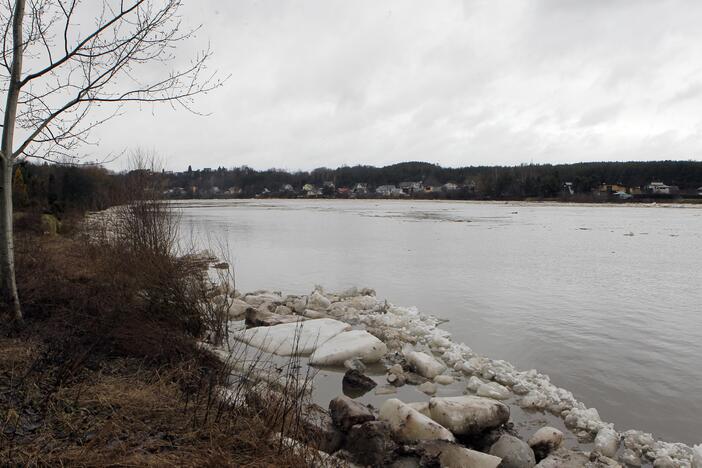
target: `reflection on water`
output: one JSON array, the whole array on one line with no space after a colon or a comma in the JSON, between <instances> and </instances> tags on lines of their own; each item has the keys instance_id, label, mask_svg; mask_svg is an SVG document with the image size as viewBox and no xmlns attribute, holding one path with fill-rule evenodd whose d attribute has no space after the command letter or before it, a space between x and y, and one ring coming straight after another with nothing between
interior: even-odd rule
<instances>
[{"instance_id":1,"label":"reflection on water","mask_svg":"<svg viewBox=\"0 0 702 468\"><path fill-rule=\"evenodd\" d=\"M379 296L401 305L416 305L421 311L450 320L442 326L481 354L508 360L523 368L536 368L550 375L554 383L573 391L577 398L598 409L604 420L615 422L619 429L635 428L646 430L661 438L699 444L702 438L702 291L702 209L690 207L610 206L400 201L368 201L250 200L183 202L183 234L229 245L240 290L273 289L306 294L316 283L332 290L356 285L376 288Z\"/></svg>"}]
</instances>

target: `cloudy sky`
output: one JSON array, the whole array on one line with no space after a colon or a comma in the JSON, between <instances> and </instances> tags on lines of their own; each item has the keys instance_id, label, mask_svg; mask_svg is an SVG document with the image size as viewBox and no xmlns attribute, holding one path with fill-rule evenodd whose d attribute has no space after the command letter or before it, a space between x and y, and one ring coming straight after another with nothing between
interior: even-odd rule
<instances>
[{"instance_id":1,"label":"cloudy sky","mask_svg":"<svg viewBox=\"0 0 702 468\"><path fill-rule=\"evenodd\" d=\"M187 59L208 41L216 52L210 66L232 76L221 89L198 100L197 109L210 115L200 117L165 107L133 109L95 134L100 140L100 153L140 147L155 151L167 160L169 169L247 165L260 168L306 169L358 164L384 165L407 160L423 160L450 166L619 160L702 159L702 2L695 0L418 0L320 0L310 1L258 0L188 0L182 12L187 23L204 25L196 40L177 51Z\"/></svg>"}]
</instances>

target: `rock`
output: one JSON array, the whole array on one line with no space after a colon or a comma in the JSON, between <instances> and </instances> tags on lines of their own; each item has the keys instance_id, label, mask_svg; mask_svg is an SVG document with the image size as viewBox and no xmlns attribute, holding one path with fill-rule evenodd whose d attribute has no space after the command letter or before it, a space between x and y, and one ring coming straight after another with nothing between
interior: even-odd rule
<instances>
[{"instance_id":1,"label":"rock","mask_svg":"<svg viewBox=\"0 0 702 468\"><path fill-rule=\"evenodd\" d=\"M475 393L479 396L501 400L508 399L510 396L510 391L505 387L496 382L489 382L481 384L477 389Z\"/></svg>"},{"instance_id":2,"label":"rock","mask_svg":"<svg viewBox=\"0 0 702 468\"><path fill-rule=\"evenodd\" d=\"M546 426L541 428L534 433L528 441L528 444L534 452L537 460L541 460L547 457L552 452L559 448L563 442L564 434L559 430L555 428Z\"/></svg>"},{"instance_id":3,"label":"rock","mask_svg":"<svg viewBox=\"0 0 702 468\"><path fill-rule=\"evenodd\" d=\"M411 351L405 354L407 361L415 372L424 377L430 379L432 379L443 372L446 368L445 366L433 357L423 352Z\"/></svg>"},{"instance_id":4,"label":"rock","mask_svg":"<svg viewBox=\"0 0 702 468\"><path fill-rule=\"evenodd\" d=\"M356 370L362 373L366 370L366 367L364 363L359 359L355 357L354 358L348 359L343 363L345 368L351 370L351 369Z\"/></svg>"},{"instance_id":5,"label":"rock","mask_svg":"<svg viewBox=\"0 0 702 468\"><path fill-rule=\"evenodd\" d=\"M375 417L367 407L346 396L338 396L330 401L329 408L333 423L343 431L347 432L353 425L366 423L364 422L375 420Z\"/></svg>"},{"instance_id":6,"label":"rock","mask_svg":"<svg viewBox=\"0 0 702 468\"><path fill-rule=\"evenodd\" d=\"M331 305L331 301L323 295L318 291L314 291L309 297L307 303L307 308L318 311L325 311Z\"/></svg>"},{"instance_id":7,"label":"rock","mask_svg":"<svg viewBox=\"0 0 702 468\"><path fill-rule=\"evenodd\" d=\"M383 395L396 394L397 392L397 387L396 387L392 385L383 385L376 388L375 395L379 395L377 396Z\"/></svg>"},{"instance_id":8,"label":"rock","mask_svg":"<svg viewBox=\"0 0 702 468\"><path fill-rule=\"evenodd\" d=\"M425 382L427 381L427 379L413 372L405 372L404 375L407 384L414 385L420 385Z\"/></svg>"},{"instance_id":9,"label":"rock","mask_svg":"<svg viewBox=\"0 0 702 468\"><path fill-rule=\"evenodd\" d=\"M372 310L376 308L379 304L378 300L374 297L369 295L365 295L361 296L357 296L349 299L344 302L347 306L359 310Z\"/></svg>"},{"instance_id":10,"label":"rock","mask_svg":"<svg viewBox=\"0 0 702 468\"><path fill-rule=\"evenodd\" d=\"M247 303L241 300L235 298L231 298L228 310L228 316L229 320L239 320L245 317L247 310L251 310L253 314L256 310Z\"/></svg>"},{"instance_id":11,"label":"rock","mask_svg":"<svg viewBox=\"0 0 702 468\"><path fill-rule=\"evenodd\" d=\"M490 399L474 396L459 396L455 397L436 397L429 400L429 411L433 420L451 430L456 435L471 435L478 434L486 430L498 427L507 422L510 414L509 407L500 402Z\"/></svg>"},{"instance_id":12,"label":"rock","mask_svg":"<svg viewBox=\"0 0 702 468\"><path fill-rule=\"evenodd\" d=\"M615 456L619 447L620 437L619 439L619 434L610 427L604 427L598 431L594 441L594 449L605 456L610 458Z\"/></svg>"},{"instance_id":13,"label":"rock","mask_svg":"<svg viewBox=\"0 0 702 468\"><path fill-rule=\"evenodd\" d=\"M333 453L340 449L345 436L333 423L331 418L326 411L316 405L311 405L308 411L302 412L300 422L306 437L313 446L322 451L328 453Z\"/></svg>"},{"instance_id":14,"label":"rock","mask_svg":"<svg viewBox=\"0 0 702 468\"><path fill-rule=\"evenodd\" d=\"M632 449L627 448L623 450L623 451L619 459L628 466L639 467L642 465L642 461L640 455Z\"/></svg>"},{"instance_id":15,"label":"rock","mask_svg":"<svg viewBox=\"0 0 702 468\"><path fill-rule=\"evenodd\" d=\"M350 396L355 397L361 396L376 387L377 383L372 379L368 377L361 372L355 369L349 369L344 375L342 382L342 386L344 393Z\"/></svg>"},{"instance_id":16,"label":"rock","mask_svg":"<svg viewBox=\"0 0 702 468\"><path fill-rule=\"evenodd\" d=\"M655 459L653 465L654 468L676 468L676 464L670 456L663 456Z\"/></svg>"},{"instance_id":17,"label":"rock","mask_svg":"<svg viewBox=\"0 0 702 468\"><path fill-rule=\"evenodd\" d=\"M403 441L435 440L436 439L454 441L454 436L449 430L397 399L392 398L386 401L380 409L379 419L388 422L397 437Z\"/></svg>"},{"instance_id":18,"label":"rock","mask_svg":"<svg viewBox=\"0 0 702 468\"><path fill-rule=\"evenodd\" d=\"M589 462L589 458L585 454L567 449L561 448L550 454L547 458L543 460L536 466L540 468L585 468Z\"/></svg>"},{"instance_id":19,"label":"rock","mask_svg":"<svg viewBox=\"0 0 702 468\"><path fill-rule=\"evenodd\" d=\"M392 431L390 425L384 421L369 421L362 424L352 426L348 434L345 446L346 450L352 454L354 461L365 466L386 466L393 462L396 457L395 453L397 446L392 437Z\"/></svg>"},{"instance_id":20,"label":"rock","mask_svg":"<svg viewBox=\"0 0 702 468\"><path fill-rule=\"evenodd\" d=\"M327 318L329 318L329 316L326 312L318 311L311 309L307 309L301 314L305 317L312 319Z\"/></svg>"},{"instance_id":21,"label":"rock","mask_svg":"<svg viewBox=\"0 0 702 468\"><path fill-rule=\"evenodd\" d=\"M287 306L283 305L280 305L275 308L274 313L280 315L290 315L292 314L292 310Z\"/></svg>"},{"instance_id":22,"label":"rock","mask_svg":"<svg viewBox=\"0 0 702 468\"><path fill-rule=\"evenodd\" d=\"M288 323L267 327L257 327L233 333L232 338L242 341L262 350L284 356L288 356L298 353L303 356L309 355L319 346L338 334L348 330L351 325L332 319L319 319L315 320L308 320L295 323Z\"/></svg>"},{"instance_id":23,"label":"rock","mask_svg":"<svg viewBox=\"0 0 702 468\"><path fill-rule=\"evenodd\" d=\"M501 464L501 459L495 456L468 449L455 443L438 440L436 441L422 442L421 446L424 450L427 456L438 460L439 463L442 468L497 468Z\"/></svg>"},{"instance_id":24,"label":"rock","mask_svg":"<svg viewBox=\"0 0 702 468\"><path fill-rule=\"evenodd\" d=\"M292 308L293 311L299 314L300 314L304 313L307 308L307 297L303 297L295 299L292 302L287 305Z\"/></svg>"},{"instance_id":25,"label":"rock","mask_svg":"<svg viewBox=\"0 0 702 468\"><path fill-rule=\"evenodd\" d=\"M248 294L243 297L243 300L254 307L258 307L264 303L269 302L278 304L282 302L282 297L277 294L264 292L257 294Z\"/></svg>"},{"instance_id":26,"label":"rock","mask_svg":"<svg viewBox=\"0 0 702 468\"><path fill-rule=\"evenodd\" d=\"M357 358L366 364L378 362L387 352L387 348L385 344L372 335L363 330L351 330L337 335L325 342L317 348L310 358L310 364L317 365L341 365L347 360L353 358Z\"/></svg>"},{"instance_id":27,"label":"rock","mask_svg":"<svg viewBox=\"0 0 702 468\"><path fill-rule=\"evenodd\" d=\"M454 383L454 379L452 376L448 375L439 375L434 378L434 382L437 384L444 385L449 385L453 383Z\"/></svg>"},{"instance_id":28,"label":"rock","mask_svg":"<svg viewBox=\"0 0 702 468\"><path fill-rule=\"evenodd\" d=\"M304 320L303 317L291 315L280 315L275 313L249 307L245 312L245 322L248 327L268 327L283 324L295 323Z\"/></svg>"},{"instance_id":29,"label":"rock","mask_svg":"<svg viewBox=\"0 0 702 468\"><path fill-rule=\"evenodd\" d=\"M489 454L502 458L500 468L533 468L536 464L534 453L527 443L518 438L508 434L504 434L491 446Z\"/></svg>"},{"instance_id":30,"label":"rock","mask_svg":"<svg viewBox=\"0 0 702 468\"><path fill-rule=\"evenodd\" d=\"M418 386L418 390L428 395L432 395L436 394L437 390L437 388L436 384L428 381Z\"/></svg>"},{"instance_id":31,"label":"rock","mask_svg":"<svg viewBox=\"0 0 702 468\"><path fill-rule=\"evenodd\" d=\"M483 381L479 378L475 376L471 376L468 381L466 385L466 386L469 391L476 392L479 387L485 383L484 381Z\"/></svg>"}]
</instances>

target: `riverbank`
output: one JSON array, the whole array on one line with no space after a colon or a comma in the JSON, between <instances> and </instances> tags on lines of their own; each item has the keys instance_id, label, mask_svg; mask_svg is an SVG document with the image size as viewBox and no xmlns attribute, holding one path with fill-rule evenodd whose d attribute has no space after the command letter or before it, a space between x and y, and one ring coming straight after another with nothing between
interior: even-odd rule
<instances>
[{"instance_id":1,"label":"riverbank","mask_svg":"<svg viewBox=\"0 0 702 468\"><path fill-rule=\"evenodd\" d=\"M303 399L271 400L267 406L237 405L220 396L222 387L230 382L231 370L198 344L204 338L216 343L222 322L217 319L222 308L211 301L213 285L204 275L208 264L202 257L175 254L167 215L154 206L142 212L122 212L123 227L112 231L109 237L94 224L69 226L65 219L61 234L47 235L32 230L15 232L18 286L25 316L23 327L2 326L0 333L0 458L2 466L167 466L309 466L316 452L283 445L275 437L284 428L289 436L302 429L288 420L288 414L299 414Z\"/></svg>"},{"instance_id":2,"label":"riverbank","mask_svg":"<svg viewBox=\"0 0 702 468\"><path fill-rule=\"evenodd\" d=\"M330 405L331 412L362 412L366 420L355 431L378 433L375 437L407 443L417 437L427 440L459 441L455 456L474 457L473 451L486 452L508 459L526 457L509 466L567 466L587 466L614 466L699 467L702 462L702 445L691 447L684 444L658 441L645 432L619 428L602 420L597 411L576 400L570 391L554 386L548 377L535 370L521 371L509 363L478 355L464 344L452 342L449 333L439 328L439 320L419 313L416 309L400 307L376 298L373 291L353 289L339 293L328 293L318 287L309 296L283 295L279 292L259 291L249 294L231 293L232 339L267 352L283 356L291 353L289 344L294 333L303 338L298 349L311 366L322 369L322 384L331 387L316 396L342 392L365 404L371 400L380 411L361 411L365 407L343 397L334 397ZM344 436L352 442L341 446L341 456L357 463L365 463L375 455L357 449L349 426ZM387 451L388 443L375 444L385 457L409 458L406 448ZM494 459L482 458L480 466L496 466ZM367 367L372 377L362 375ZM344 375L338 370L344 367L348 369Z\"/></svg>"}]
</instances>

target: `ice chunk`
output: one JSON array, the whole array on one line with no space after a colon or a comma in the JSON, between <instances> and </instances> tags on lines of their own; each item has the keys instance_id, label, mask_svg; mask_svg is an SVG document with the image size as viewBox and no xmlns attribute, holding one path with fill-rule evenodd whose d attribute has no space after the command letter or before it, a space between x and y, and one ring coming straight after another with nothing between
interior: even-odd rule
<instances>
[{"instance_id":1,"label":"ice chunk","mask_svg":"<svg viewBox=\"0 0 702 468\"><path fill-rule=\"evenodd\" d=\"M505 387L501 385L496 382L490 382L486 383L483 383L477 387L476 394L479 396L491 398L499 400L509 399L510 395L510 391Z\"/></svg>"},{"instance_id":2,"label":"ice chunk","mask_svg":"<svg viewBox=\"0 0 702 468\"><path fill-rule=\"evenodd\" d=\"M360 330L354 330L341 333L328 340L317 348L310 358L310 364L319 365L342 365L345 361L356 357L365 363L374 363L380 360L387 352L387 348L385 344L377 338L366 331Z\"/></svg>"},{"instance_id":3,"label":"ice chunk","mask_svg":"<svg viewBox=\"0 0 702 468\"><path fill-rule=\"evenodd\" d=\"M436 397L429 400L429 408L432 419L446 427L456 434L476 434L488 429L500 426L508 421L510 412L508 407L502 403L491 399L473 396L459 396L455 397Z\"/></svg>"},{"instance_id":4,"label":"ice chunk","mask_svg":"<svg viewBox=\"0 0 702 468\"><path fill-rule=\"evenodd\" d=\"M298 353L304 356L311 354L316 348L338 334L350 329L350 325L333 319L318 319L295 323L288 323L267 327L258 327L249 329L232 334L233 338L265 351L284 356L289 356Z\"/></svg>"},{"instance_id":5,"label":"ice chunk","mask_svg":"<svg viewBox=\"0 0 702 468\"><path fill-rule=\"evenodd\" d=\"M425 415L405 404L401 401L393 398L386 401L380 408L379 419L388 422L398 438L404 441L437 440L435 439L454 441L455 439L452 433L447 429Z\"/></svg>"},{"instance_id":6,"label":"ice chunk","mask_svg":"<svg viewBox=\"0 0 702 468\"><path fill-rule=\"evenodd\" d=\"M619 447L619 440L620 442L619 434L612 428L607 426L600 429L597 434L594 441L595 450L596 450L603 455L610 458L615 456Z\"/></svg>"},{"instance_id":7,"label":"ice chunk","mask_svg":"<svg viewBox=\"0 0 702 468\"><path fill-rule=\"evenodd\" d=\"M406 359L415 372L428 379L432 379L443 372L446 368L445 366L433 357L425 353L416 351L405 352Z\"/></svg>"}]
</instances>

